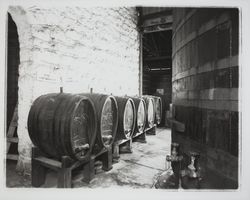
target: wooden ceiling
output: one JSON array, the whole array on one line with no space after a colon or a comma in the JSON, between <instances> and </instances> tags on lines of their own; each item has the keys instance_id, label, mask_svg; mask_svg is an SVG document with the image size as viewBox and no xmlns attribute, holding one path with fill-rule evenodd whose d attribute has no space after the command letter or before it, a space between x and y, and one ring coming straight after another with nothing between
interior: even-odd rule
<instances>
[{"instance_id":1,"label":"wooden ceiling","mask_svg":"<svg viewBox=\"0 0 250 200\"><path fill-rule=\"evenodd\" d=\"M138 9L140 16L139 23L139 27L141 31L143 39L143 62L144 70L151 71L163 71L171 73L172 65L172 21L173 23L172 14L172 8L168 7L142 7Z\"/></svg>"}]
</instances>

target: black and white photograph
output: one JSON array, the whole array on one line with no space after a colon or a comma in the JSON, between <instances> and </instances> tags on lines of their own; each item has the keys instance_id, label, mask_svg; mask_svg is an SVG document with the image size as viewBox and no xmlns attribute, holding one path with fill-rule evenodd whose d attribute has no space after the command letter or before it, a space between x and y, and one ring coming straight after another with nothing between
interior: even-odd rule
<instances>
[{"instance_id":1,"label":"black and white photograph","mask_svg":"<svg viewBox=\"0 0 250 200\"><path fill-rule=\"evenodd\" d=\"M250 199L249 186L249 129L247 125L249 117L249 60L249 24L247 20L250 10L248 0L219 1L215 3L207 1L133 1L55 1L35 1L0 1L1 13L0 19L1 33L1 105L2 115L1 119L2 143L1 148L2 184L1 195L7 199L37 198L44 199L41 194L54 198L58 194L64 199L86 198L127 199L126 194L132 199L195 199L199 198L216 199Z\"/></svg>"}]
</instances>

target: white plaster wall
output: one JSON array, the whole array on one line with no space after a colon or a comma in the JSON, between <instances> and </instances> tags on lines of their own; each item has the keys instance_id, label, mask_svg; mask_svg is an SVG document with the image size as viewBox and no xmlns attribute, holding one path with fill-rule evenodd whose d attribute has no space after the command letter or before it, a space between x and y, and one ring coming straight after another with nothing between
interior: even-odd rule
<instances>
[{"instance_id":1,"label":"white plaster wall","mask_svg":"<svg viewBox=\"0 0 250 200\"><path fill-rule=\"evenodd\" d=\"M131 8L119 7L115 8L95 7L84 8L76 7L58 7L54 8L36 7L26 7L14 6L8 8L10 13L17 26L20 45L20 61L19 72L18 127L19 146L18 144L19 157L18 170L30 173L31 143L27 130L27 120L30 107L33 101L39 96L46 93L55 92L59 92L59 87L63 86L65 92L88 92L92 87L94 92L98 92L117 95L135 95L139 93L139 36L136 28L137 18L137 14L135 8Z\"/></svg>"}]
</instances>

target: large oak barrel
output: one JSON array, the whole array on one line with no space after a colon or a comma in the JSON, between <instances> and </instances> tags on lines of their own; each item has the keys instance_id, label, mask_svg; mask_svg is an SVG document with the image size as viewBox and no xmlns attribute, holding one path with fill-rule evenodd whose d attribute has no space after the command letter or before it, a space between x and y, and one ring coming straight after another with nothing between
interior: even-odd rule
<instances>
[{"instance_id":1,"label":"large oak barrel","mask_svg":"<svg viewBox=\"0 0 250 200\"><path fill-rule=\"evenodd\" d=\"M53 93L51 94L43 95L37 98L33 103L30 110L28 118L28 129L29 135L34 145L38 147L41 151L49 156L60 160L61 156L69 156L73 159L79 160L83 160L90 155L95 141L97 123L94 106L92 102L88 97L84 96L62 93Z\"/></svg>"},{"instance_id":2,"label":"large oak barrel","mask_svg":"<svg viewBox=\"0 0 250 200\"><path fill-rule=\"evenodd\" d=\"M87 93L83 94L80 94L89 97L93 102L95 107L97 119L97 135L94 150L95 153L99 152L102 149L111 147L114 141L116 135L118 123L118 108L116 99L112 95L108 95L95 93Z\"/></svg>"},{"instance_id":3,"label":"large oak barrel","mask_svg":"<svg viewBox=\"0 0 250 200\"><path fill-rule=\"evenodd\" d=\"M143 98L146 103L146 113L147 119L146 128L152 128L154 126L155 118L155 113L154 98L152 96L144 95Z\"/></svg>"},{"instance_id":4,"label":"large oak barrel","mask_svg":"<svg viewBox=\"0 0 250 200\"><path fill-rule=\"evenodd\" d=\"M118 107L118 124L117 135L115 140L127 139L131 138L132 134L134 133L135 125L136 114L134 102L131 98L127 97L115 97L117 101Z\"/></svg>"},{"instance_id":5,"label":"large oak barrel","mask_svg":"<svg viewBox=\"0 0 250 200\"><path fill-rule=\"evenodd\" d=\"M131 97L133 100L135 105L136 115L136 120L135 120L136 122L134 132L134 134L139 133L137 132L141 133L145 130L147 118L146 117L146 105L145 101L141 98L137 97Z\"/></svg>"}]
</instances>

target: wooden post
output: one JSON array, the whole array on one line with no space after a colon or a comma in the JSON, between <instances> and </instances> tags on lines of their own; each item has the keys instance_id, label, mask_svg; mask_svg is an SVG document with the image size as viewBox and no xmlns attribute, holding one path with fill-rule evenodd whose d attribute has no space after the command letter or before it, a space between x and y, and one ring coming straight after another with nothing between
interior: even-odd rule
<instances>
[{"instance_id":1,"label":"wooden post","mask_svg":"<svg viewBox=\"0 0 250 200\"><path fill-rule=\"evenodd\" d=\"M120 156L119 153L119 145L115 142L113 146L113 161L114 163L118 163L119 161Z\"/></svg>"},{"instance_id":2,"label":"wooden post","mask_svg":"<svg viewBox=\"0 0 250 200\"><path fill-rule=\"evenodd\" d=\"M94 165L95 158L96 157L92 156L88 159L90 160L83 166L83 178L84 176L83 180L84 182L89 183L93 178L95 174L95 170Z\"/></svg>"},{"instance_id":3,"label":"wooden post","mask_svg":"<svg viewBox=\"0 0 250 200\"><path fill-rule=\"evenodd\" d=\"M108 148L106 152L102 155L103 168L102 169L106 171L108 171L112 169L112 148Z\"/></svg>"},{"instance_id":4,"label":"wooden post","mask_svg":"<svg viewBox=\"0 0 250 200\"><path fill-rule=\"evenodd\" d=\"M39 164L39 162L35 160L36 157L41 156L40 150L36 147L32 147L32 158L31 162L32 166L31 177L31 183L33 187L39 187L45 183L46 172L46 168Z\"/></svg>"},{"instance_id":5,"label":"wooden post","mask_svg":"<svg viewBox=\"0 0 250 200\"><path fill-rule=\"evenodd\" d=\"M67 156L63 156L62 159L62 167L63 168L59 169L58 174L58 188L71 188L72 185L71 180L72 173L71 173L72 171L70 167L72 163L71 164L71 159Z\"/></svg>"},{"instance_id":6,"label":"wooden post","mask_svg":"<svg viewBox=\"0 0 250 200\"><path fill-rule=\"evenodd\" d=\"M17 159L14 160L18 160L18 156L19 155L12 155L8 153L9 151L10 145L13 143L18 143L18 137L14 137L15 131L17 127L18 111L17 105L16 104L14 111L10 124L8 129L7 136L7 146L6 150L7 154L7 159L8 159L15 156L17 157Z\"/></svg>"},{"instance_id":7,"label":"wooden post","mask_svg":"<svg viewBox=\"0 0 250 200\"><path fill-rule=\"evenodd\" d=\"M142 142L144 143L148 142L146 140L146 133L144 132L139 136L139 140L140 138Z\"/></svg>"},{"instance_id":8,"label":"wooden post","mask_svg":"<svg viewBox=\"0 0 250 200\"><path fill-rule=\"evenodd\" d=\"M129 151L129 153L132 153L132 137L126 144L127 147Z\"/></svg>"},{"instance_id":9,"label":"wooden post","mask_svg":"<svg viewBox=\"0 0 250 200\"><path fill-rule=\"evenodd\" d=\"M120 153L132 153L132 138L130 138L125 144L124 146L121 146L120 151Z\"/></svg>"}]
</instances>

